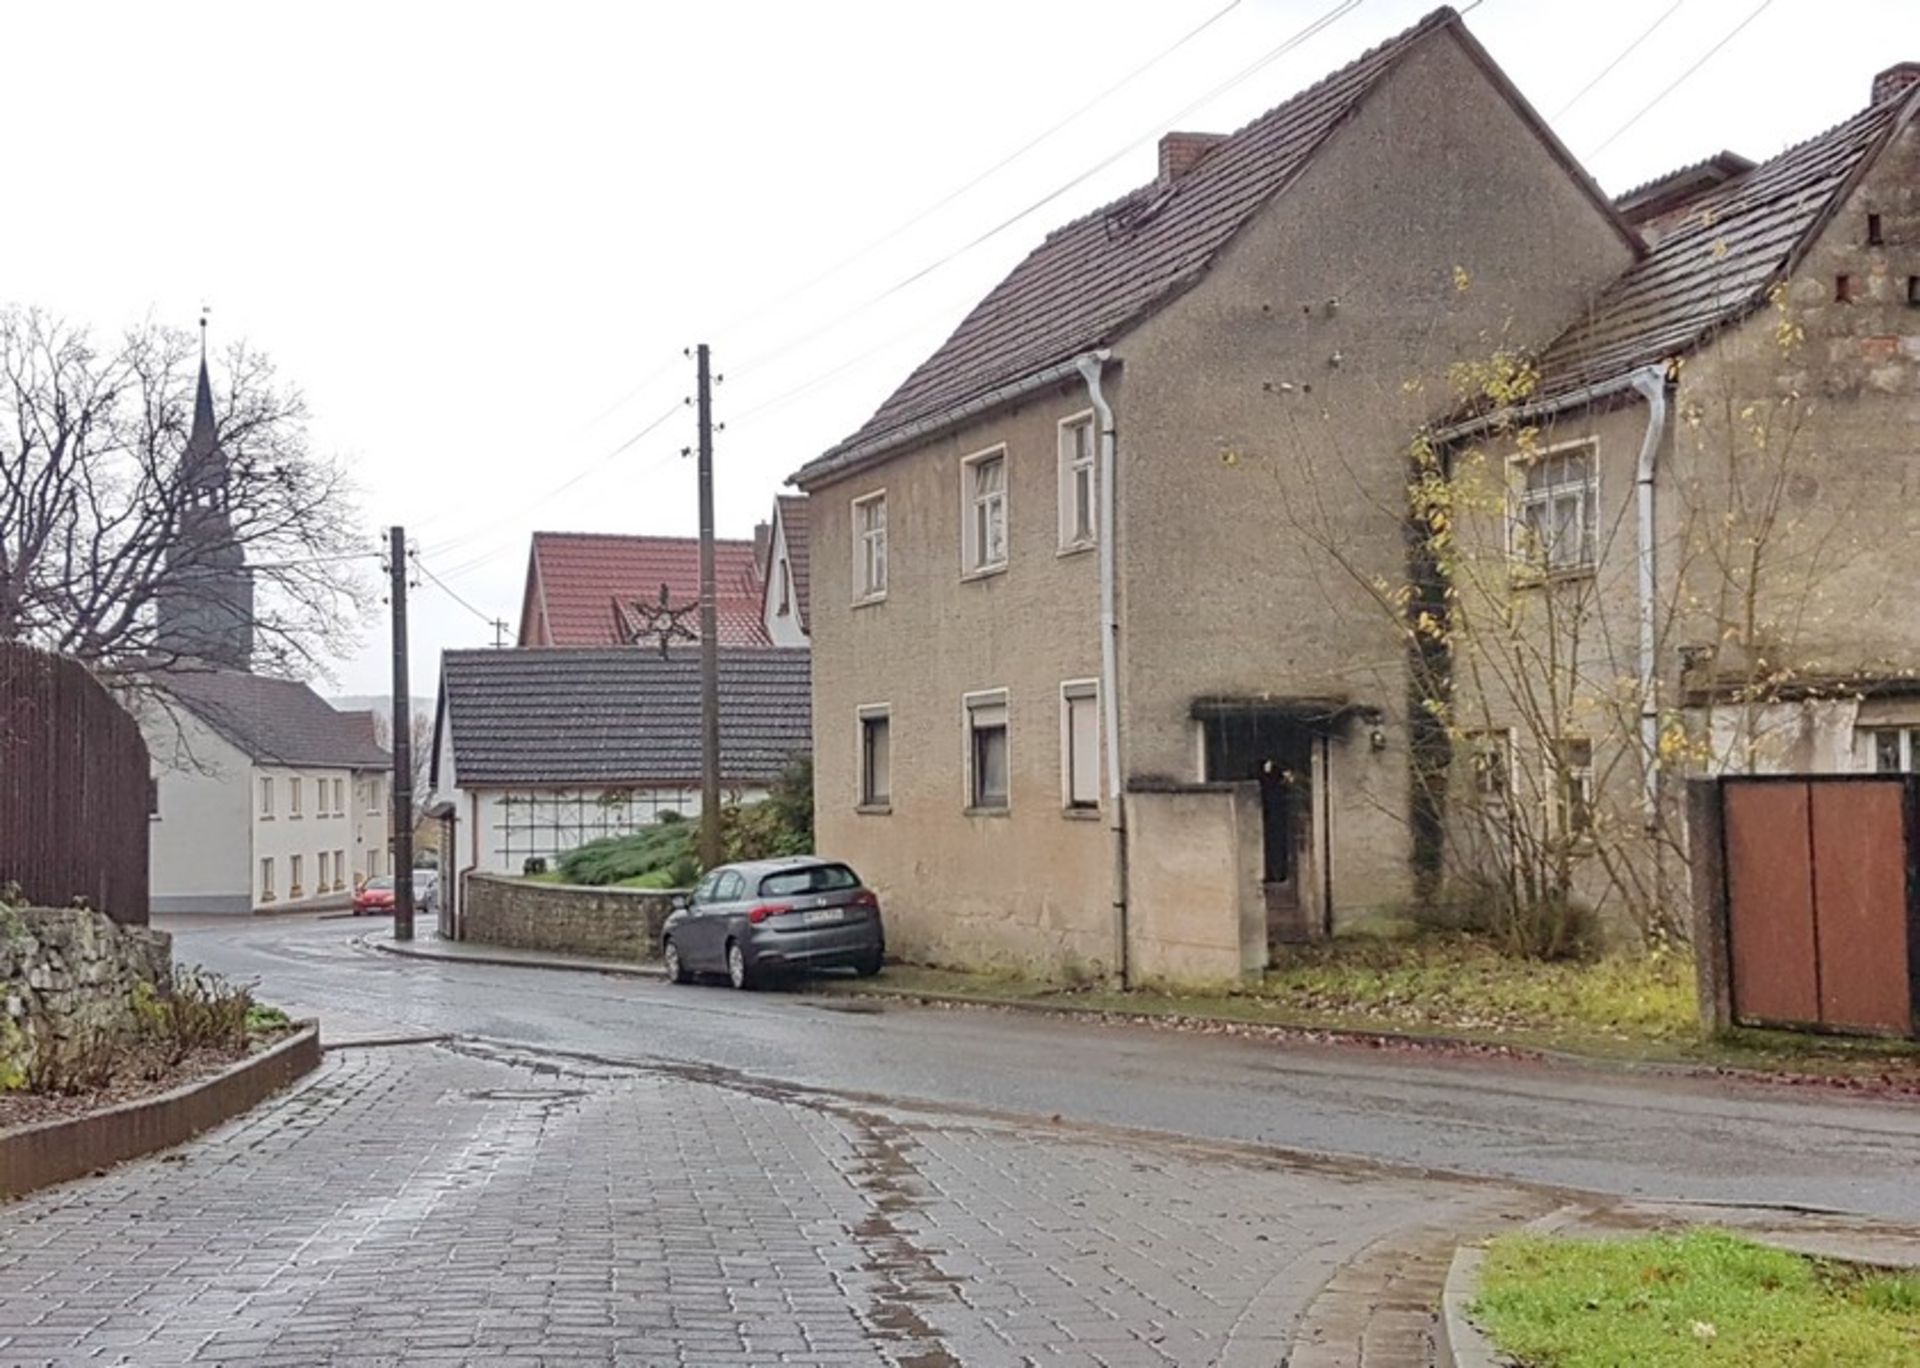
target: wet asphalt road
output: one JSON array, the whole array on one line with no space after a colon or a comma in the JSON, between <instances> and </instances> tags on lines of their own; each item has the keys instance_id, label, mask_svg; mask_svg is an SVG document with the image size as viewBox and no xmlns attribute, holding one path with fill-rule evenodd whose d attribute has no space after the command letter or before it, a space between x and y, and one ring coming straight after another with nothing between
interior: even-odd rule
<instances>
[{"instance_id":1,"label":"wet asphalt road","mask_svg":"<svg viewBox=\"0 0 1920 1368\"><path fill-rule=\"evenodd\" d=\"M660 1060L841 1093L1086 1122L1607 1194L1670 1201L1797 1206L1920 1223L1920 1106L1728 1081L1570 1071L1507 1062L1398 1056L1350 1047L1315 1047L998 1013L876 1005L787 993L743 994L601 975L399 959L357 944L368 923L294 918L265 921L175 921L176 958L260 983L260 996L299 1015L319 1015L327 1038L438 1031L634 1060Z\"/></svg>"}]
</instances>

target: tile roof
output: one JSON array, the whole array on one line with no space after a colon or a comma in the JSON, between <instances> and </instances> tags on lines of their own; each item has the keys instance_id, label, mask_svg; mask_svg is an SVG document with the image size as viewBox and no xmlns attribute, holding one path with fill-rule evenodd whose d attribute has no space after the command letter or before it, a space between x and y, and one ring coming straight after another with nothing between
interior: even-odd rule
<instances>
[{"instance_id":1,"label":"tile roof","mask_svg":"<svg viewBox=\"0 0 1920 1368\"><path fill-rule=\"evenodd\" d=\"M1303 172L1329 136L1350 116L1399 60L1434 33L1451 30L1604 213L1613 216L1612 206L1534 116L1450 8L1442 8L1212 146L1183 176L1154 181L1053 232L967 315L952 335L906 379L859 430L797 473L795 483L808 486L966 410L1018 394L1017 386L1067 369L1073 357L1107 344L1195 283L1239 230Z\"/></svg>"},{"instance_id":2,"label":"tile roof","mask_svg":"<svg viewBox=\"0 0 1920 1368\"><path fill-rule=\"evenodd\" d=\"M699 652L682 647L663 657L657 650L630 647L611 649L521 649L445 651L442 659L439 729L450 727L455 775L462 787L541 784L697 784L701 776ZM802 649L724 648L719 652L722 778L728 784L761 784L776 777L792 756L810 751L810 653Z\"/></svg>"},{"instance_id":3,"label":"tile roof","mask_svg":"<svg viewBox=\"0 0 1920 1368\"><path fill-rule=\"evenodd\" d=\"M523 645L527 645L533 593L540 594L548 639L540 644L564 647L620 646L646 626L630 606L634 603L656 604L663 583L674 605L698 604L699 558L697 538L536 531L533 535L528 576L528 603L521 627ZM753 543L744 539L716 541L717 610L721 645L754 646L767 644L762 613L762 591ZM684 616L684 626L697 634L697 612Z\"/></svg>"},{"instance_id":4,"label":"tile roof","mask_svg":"<svg viewBox=\"0 0 1920 1368\"><path fill-rule=\"evenodd\" d=\"M390 753L376 742L374 716L371 712L338 710L303 683L229 670L181 670L154 676L154 684L257 762L359 768L382 768L391 764Z\"/></svg>"},{"instance_id":5,"label":"tile roof","mask_svg":"<svg viewBox=\"0 0 1920 1368\"><path fill-rule=\"evenodd\" d=\"M1548 347L1539 358L1540 397L1545 400L1678 356L1759 307L1823 225L1852 181L1897 122L1908 93L1876 104L1835 128L1711 189L1664 216L1664 232L1645 256L1604 291L1588 314Z\"/></svg>"},{"instance_id":6,"label":"tile roof","mask_svg":"<svg viewBox=\"0 0 1920 1368\"><path fill-rule=\"evenodd\" d=\"M810 630L810 540L808 499L804 496L782 496L777 497L777 513L784 536L793 583L794 604L802 630Z\"/></svg>"}]
</instances>

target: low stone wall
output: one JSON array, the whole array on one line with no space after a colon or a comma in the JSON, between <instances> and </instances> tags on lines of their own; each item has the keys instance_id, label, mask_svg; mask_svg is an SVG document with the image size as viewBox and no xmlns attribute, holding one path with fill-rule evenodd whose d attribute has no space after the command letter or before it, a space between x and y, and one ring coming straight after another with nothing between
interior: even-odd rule
<instances>
[{"instance_id":1,"label":"low stone wall","mask_svg":"<svg viewBox=\"0 0 1920 1368\"><path fill-rule=\"evenodd\" d=\"M172 984L171 936L161 931L119 925L101 913L84 909L0 908L0 1078L26 1067L40 1050L85 1037L132 1033L137 1027L134 1005L135 987L142 983L163 991Z\"/></svg>"},{"instance_id":2,"label":"low stone wall","mask_svg":"<svg viewBox=\"0 0 1920 1368\"><path fill-rule=\"evenodd\" d=\"M496 875L468 874L464 897L463 938L472 942L632 961L658 959L661 930L672 908L672 892L538 883Z\"/></svg>"}]
</instances>

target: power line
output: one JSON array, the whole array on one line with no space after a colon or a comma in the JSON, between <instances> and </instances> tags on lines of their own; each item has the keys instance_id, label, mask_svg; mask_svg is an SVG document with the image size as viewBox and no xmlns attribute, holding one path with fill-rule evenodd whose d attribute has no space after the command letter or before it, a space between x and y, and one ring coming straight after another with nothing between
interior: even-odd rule
<instances>
[{"instance_id":1,"label":"power line","mask_svg":"<svg viewBox=\"0 0 1920 1368\"><path fill-rule=\"evenodd\" d=\"M676 402L639 430L593 461L584 466L570 478L551 488L530 503L521 504L512 512L482 527L449 539L433 548L438 556L461 546L469 545L500 527L524 517L595 473L608 462L631 448L683 410L684 402Z\"/></svg>"},{"instance_id":2,"label":"power line","mask_svg":"<svg viewBox=\"0 0 1920 1368\"><path fill-rule=\"evenodd\" d=\"M1638 110L1604 141L1587 154L1590 158L1603 152L1698 71L1772 5L1773 0L1762 0L1751 12L1673 81Z\"/></svg>"},{"instance_id":3,"label":"power line","mask_svg":"<svg viewBox=\"0 0 1920 1368\"><path fill-rule=\"evenodd\" d=\"M770 351L754 355L731 373L737 374L788 353L840 327L844 323L910 287L1010 229L1073 190L1141 146L1186 115L1235 88L1357 8L1365 0L1340 0L1330 9L1233 76L1202 94L1148 130L1017 212L958 247L913 272L821 326L792 339Z\"/></svg>"},{"instance_id":4,"label":"power line","mask_svg":"<svg viewBox=\"0 0 1920 1368\"><path fill-rule=\"evenodd\" d=\"M1566 114L1625 61L1684 4L1686 0L1674 0L1673 4L1659 16L1635 38L1603 69L1549 117L1557 120Z\"/></svg>"},{"instance_id":5,"label":"power line","mask_svg":"<svg viewBox=\"0 0 1920 1368\"><path fill-rule=\"evenodd\" d=\"M484 613L455 591L429 568L423 563L418 547L410 550L409 555L417 569L458 604L473 614L488 626L492 627L500 620Z\"/></svg>"},{"instance_id":6,"label":"power line","mask_svg":"<svg viewBox=\"0 0 1920 1368\"><path fill-rule=\"evenodd\" d=\"M771 312L783 306L904 235L1009 166L1194 41L1243 4L1244 0L1230 1L1167 46L1061 118L935 202L866 245L764 305L756 307L755 313ZM738 316L720 329L721 335L728 335L743 320Z\"/></svg>"}]
</instances>

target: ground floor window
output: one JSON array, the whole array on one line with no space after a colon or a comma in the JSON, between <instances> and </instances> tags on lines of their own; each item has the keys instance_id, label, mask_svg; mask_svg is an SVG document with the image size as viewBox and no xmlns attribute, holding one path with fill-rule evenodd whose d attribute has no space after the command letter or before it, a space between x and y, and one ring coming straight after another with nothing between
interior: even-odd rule
<instances>
[{"instance_id":1,"label":"ground floor window","mask_svg":"<svg viewBox=\"0 0 1920 1368\"><path fill-rule=\"evenodd\" d=\"M964 699L967 731L968 807L975 810L1000 811L1009 807L1009 759L1007 694L1003 691L969 695Z\"/></svg>"},{"instance_id":2,"label":"ground floor window","mask_svg":"<svg viewBox=\"0 0 1920 1368\"><path fill-rule=\"evenodd\" d=\"M333 854L334 876L333 891L343 891L346 885L347 873L344 850L335 850Z\"/></svg>"},{"instance_id":3,"label":"ground floor window","mask_svg":"<svg viewBox=\"0 0 1920 1368\"><path fill-rule=\"evenodd\" d=\"M1067 681L1061 687L1062 800L1067 808L1089 810L1099 806L1099 714L1097 682L1089 681Z\"/></svg>"},{"instance_id":4,"label":"ground floor window","mask_svg":"<svg viewBox=\"0 0 1920 1368\"><path fill-rule=\"evenodd\" d=\"M260 860L260 901L265 902L275 901L275 860L271 857L265 857Z\"/></svg>"},{"instance_id":5,"label":"ground floor window","mask_svg":"<svg viewBox=\"0 0 1920 1368\"><path fill-rule=\"evenodd\" d=\"M1558 814L1561 832L1568 837L1590 836L1594 827L1594 761L1592 740L1588 738L1562 737L1554 742L1552 762L1554 790L1558 796Z\"/></svg>"},{"instance_id":6,"label":"ground floor window","mask_svg":"<svg viewBox=\"0 0 1920 1368\"><path fill-rule=\"evenodd\" d=\"M549 859L597 839L626 835L656 822L664 811L690 818L699 808L696 790L682 789L508 791L500 795L493 805L491 841L498 867L518 873L529 858Z\"/></svg>"},{"instance_id":7,"label":"ground floor window","mask_svg":"<svg viewBox=\"0 0 1920 1368\"><path fill-rule=\"evenodd\" d=\"M327 851L318 852L316 863L317 870L316 893L325 893L331 890L331 853Z\"/></svg>"},{"instance_id":8,"label":"ground floor window","mask_svg":"<svg viewBox=\"0 0 1920 1368\"><path fill-rule=\"evenodd\" d=\"M860 777L859 804L864 807L883 807L889 805L891 796L890 771L890 713L884 706L862 707L859 713L860 745Z\"/></svg>"},{"instance_id":9,"label":"ground floor window","mask_svg":"<svg viewBox=\"0 0 1920 1368\"><path fill-rule=\"evenodd\" d=\"M298 854L290 855L289 864L289 897L297 899L303 895L303 856Z\"/></svg>"},{"instance_id":10,"label":"ground floor window","mask_svg":"<svg viewBox=\"0 0 1920 1368\"><path fill-rule=\"evenodd\" d=\"M1868 762L1872 771L1880 773L1910 773L1920 770L1920 727L1884 727L1865 730Z\"/></svg>"}]
</instances>

